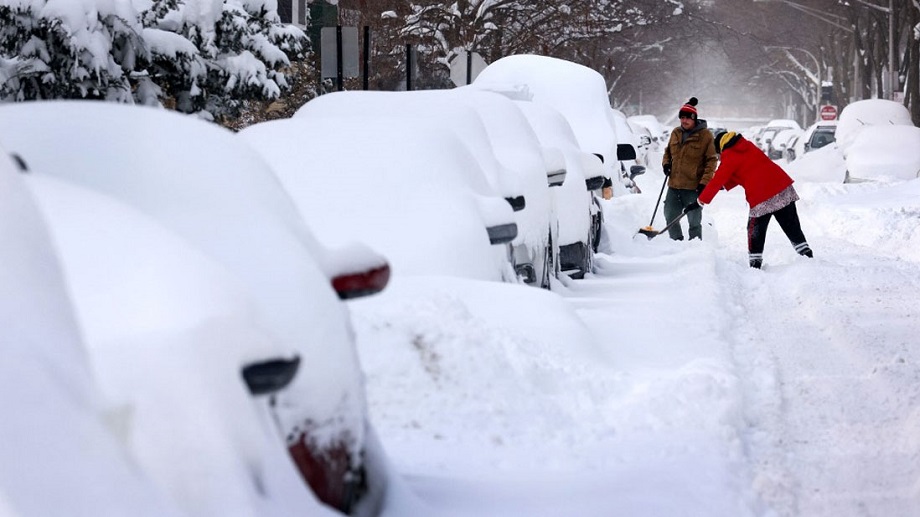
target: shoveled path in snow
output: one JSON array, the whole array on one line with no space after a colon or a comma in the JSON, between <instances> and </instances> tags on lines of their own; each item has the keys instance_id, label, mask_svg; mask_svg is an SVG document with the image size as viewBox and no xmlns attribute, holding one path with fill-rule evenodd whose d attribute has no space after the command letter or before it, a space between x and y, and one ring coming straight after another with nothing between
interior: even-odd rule
<instances>
[{"instance_id":1,"label":"shoveled path in snow","mask_svg":"<svg viewBox=\"0 0 920 517\"><path fill-rule=\"evenodd\" d=\"M727 270L726 295L732 306L736 322L732 334L735 359L745 386L748 453L758 493L782 516L826 516L857 515L911 516L920 513L920 352L920 267L914 263L881 256L872 249L816 234L817 259L807 263L769 268L761 274L739 274Z\"/></svg>"},{"instance_id":2,"label":"shoveled path in snow","mask_svg":"<svg viewBox=\"0 0 920 517\"><path fill-rule=\"evenodd\" d=\"M616 197L605 206L607 237L594 274L581 281L562 281L551 293L526 287L449 280L395 281L383 295L352 304L372 420L403 483L394 482L401 503L426 506L422 511L395 504L385 516L420 515L480 516L773 517L917 516L920 505L920 245L920 182L904 205L890 208L892 193L876 186L802 185L799 211L816 259L797 257L775 223L768 236L764 271L747 268L744 229L746 206L740 192L723 193L704 213L704 242L635 238L636 229L647 224L655 196Z\"/></svg>"},{"instance_id":3,"label":"shoveled path in snow","mask_svg":"<svg viewBox=\"0 0 920 517\"><path fill-rule=\"evenodd\" d=\"M696 296L676 291L673 301L635 299L619 308L636 314L637 330L625 336L631 344L646 343L665 353L675 349L653 345L682 332L688 355L713 349L696 338L700 325L685 316L703 306L712 329L730 355L741 401L742 417L737 424L746 468L737 468L733 474L745 478L756 498L747 505L754 514L793 516L920 516L920 303L920 267L908 244L887 241L918 236L916 207L893 214L871 209L840 210L833 202L823 203L821 188L805 186L801 189L820 202L800 202L803 223L817 256L813 261L795 257L775 222L767 242L767 269L755 272L744 266L744 205L739 196L722 195L725 202L706 209L710 224L707 243L669 243L647 251L615 238L613 254L600 262L599 279L629 276L630 296L644 280L650 293L661 293L656 284L663 278L681 278L682 273L661 271L645 277L620 273L662 260L681 271L695 271L682 283L695 286ZM707 302L710 281L720 286L714 303ZM660 316L656 321L642 315L651 310ZM699 413L701 423L711 419L711 414ZM590 304L583 304L583 313L592 311Z\"/></svg>"}]
</instances>

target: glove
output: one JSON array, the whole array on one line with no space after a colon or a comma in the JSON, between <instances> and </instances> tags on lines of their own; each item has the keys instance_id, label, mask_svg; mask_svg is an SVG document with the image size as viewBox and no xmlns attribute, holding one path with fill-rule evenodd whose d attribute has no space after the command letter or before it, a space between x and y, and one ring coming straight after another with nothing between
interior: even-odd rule
<instances>
[{"instance_id":1,"label":"glove","mask_svg":"<svg viewBox=\"0 0 920 517\"><path fill-rule=\"evenodd\" d=\"M684 213L688 213L692 211L701 209L702 205L697 201L693 201L686 206L683 211Z\"/></svg>"},{"instance_id":2,"label":"glove","mask_svg":"<svg viewBox=\"0 0 920 517\"><path fill-rule=\"evenodd\" d=\"M706 186L705 184L699 184L696 190L698 195L702 193Z\"/></svg>"},{"instance_id":3,"label":"glove","mask_svg":"<svg viewBox=\"0 0 920 517\"><path fill-rule=\"evenodd\" d=\"M666 177L670 176L671 172L671 164L667 164L663 165L663 170L664 174Z\"/></svg>"}]
</instances>

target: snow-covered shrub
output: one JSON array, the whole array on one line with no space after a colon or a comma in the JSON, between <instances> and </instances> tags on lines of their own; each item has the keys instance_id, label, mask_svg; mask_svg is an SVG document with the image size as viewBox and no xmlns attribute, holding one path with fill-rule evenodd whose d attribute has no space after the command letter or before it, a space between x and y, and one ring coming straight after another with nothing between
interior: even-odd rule
<instances>
[{"instance_id":1,"label":"snow-covered shrub","mask_svg":"<svg viewBox=\"0 0 920 517\"><path fill-rule=\"evenodd\" d=\"M209 117L233 115L249 100L275 99L289 87L284 71L292 58L303 58L307 48L307 36L297 27L282 25L272 0L153 0L145 10L138 12L130 0L0 0L0 100L14 101L40 99L83 98L158 105L165 104L185 113L200 113Z\"/></svg>"}]
</instances>

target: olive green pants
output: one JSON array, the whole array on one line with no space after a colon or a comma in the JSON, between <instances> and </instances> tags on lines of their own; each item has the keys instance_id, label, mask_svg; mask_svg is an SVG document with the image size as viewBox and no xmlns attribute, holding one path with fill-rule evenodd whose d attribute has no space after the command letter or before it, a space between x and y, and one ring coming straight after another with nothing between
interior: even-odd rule
<instances>
[{"instance_id":1,"label":"olive green pants","mask_svg":"<svg viewBox=\"0 0 920 517\"><path fill-rule=\"evenodd\" d=\"M698 194L696 190L675 189L669 187L664 204L664 212L667 222L672 222L675 218L680 216L684 207L697 200ZM689 239L702 238L702 210L693 210L687 214L687 218L689 226ZM669 228L669 235L672 240L683 240L683 236L682 229L680 224L676 224Z\"/></svg>"}]
</instances>

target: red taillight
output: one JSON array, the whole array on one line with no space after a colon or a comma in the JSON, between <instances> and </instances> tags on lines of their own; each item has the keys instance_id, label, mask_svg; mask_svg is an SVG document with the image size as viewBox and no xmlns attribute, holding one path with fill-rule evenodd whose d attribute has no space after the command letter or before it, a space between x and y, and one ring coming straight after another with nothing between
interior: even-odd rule
<instances>
[{"instance_id":1,"label":"red taillight","mask_svg":"<svg viewBox=\"0 0 920 517\"><path fill-rule=\"evenodd\" d=\"M346 514L350 512L356 502L362 496L366 489L362 468L351 465L351 456L346 445L342 442L338 442L321 450L317 449L308 444L307 436L301 434L297 440L289 445L289 451L296 466L314 494L320 501Z\"/></svg>"},{"instance_id":2,"label":"red taillight","mask_svg":"<svg viewBox=\"0 0 920 517\"><path fill-rule=\"evenodd\" d=\"M390 268L388 264L362 272L341 275L332 279L332 286L337 293L340 299L344 300L366 296L380 292L385 288L388 282L390 274Z\"/></svg>"}]
</instances>

